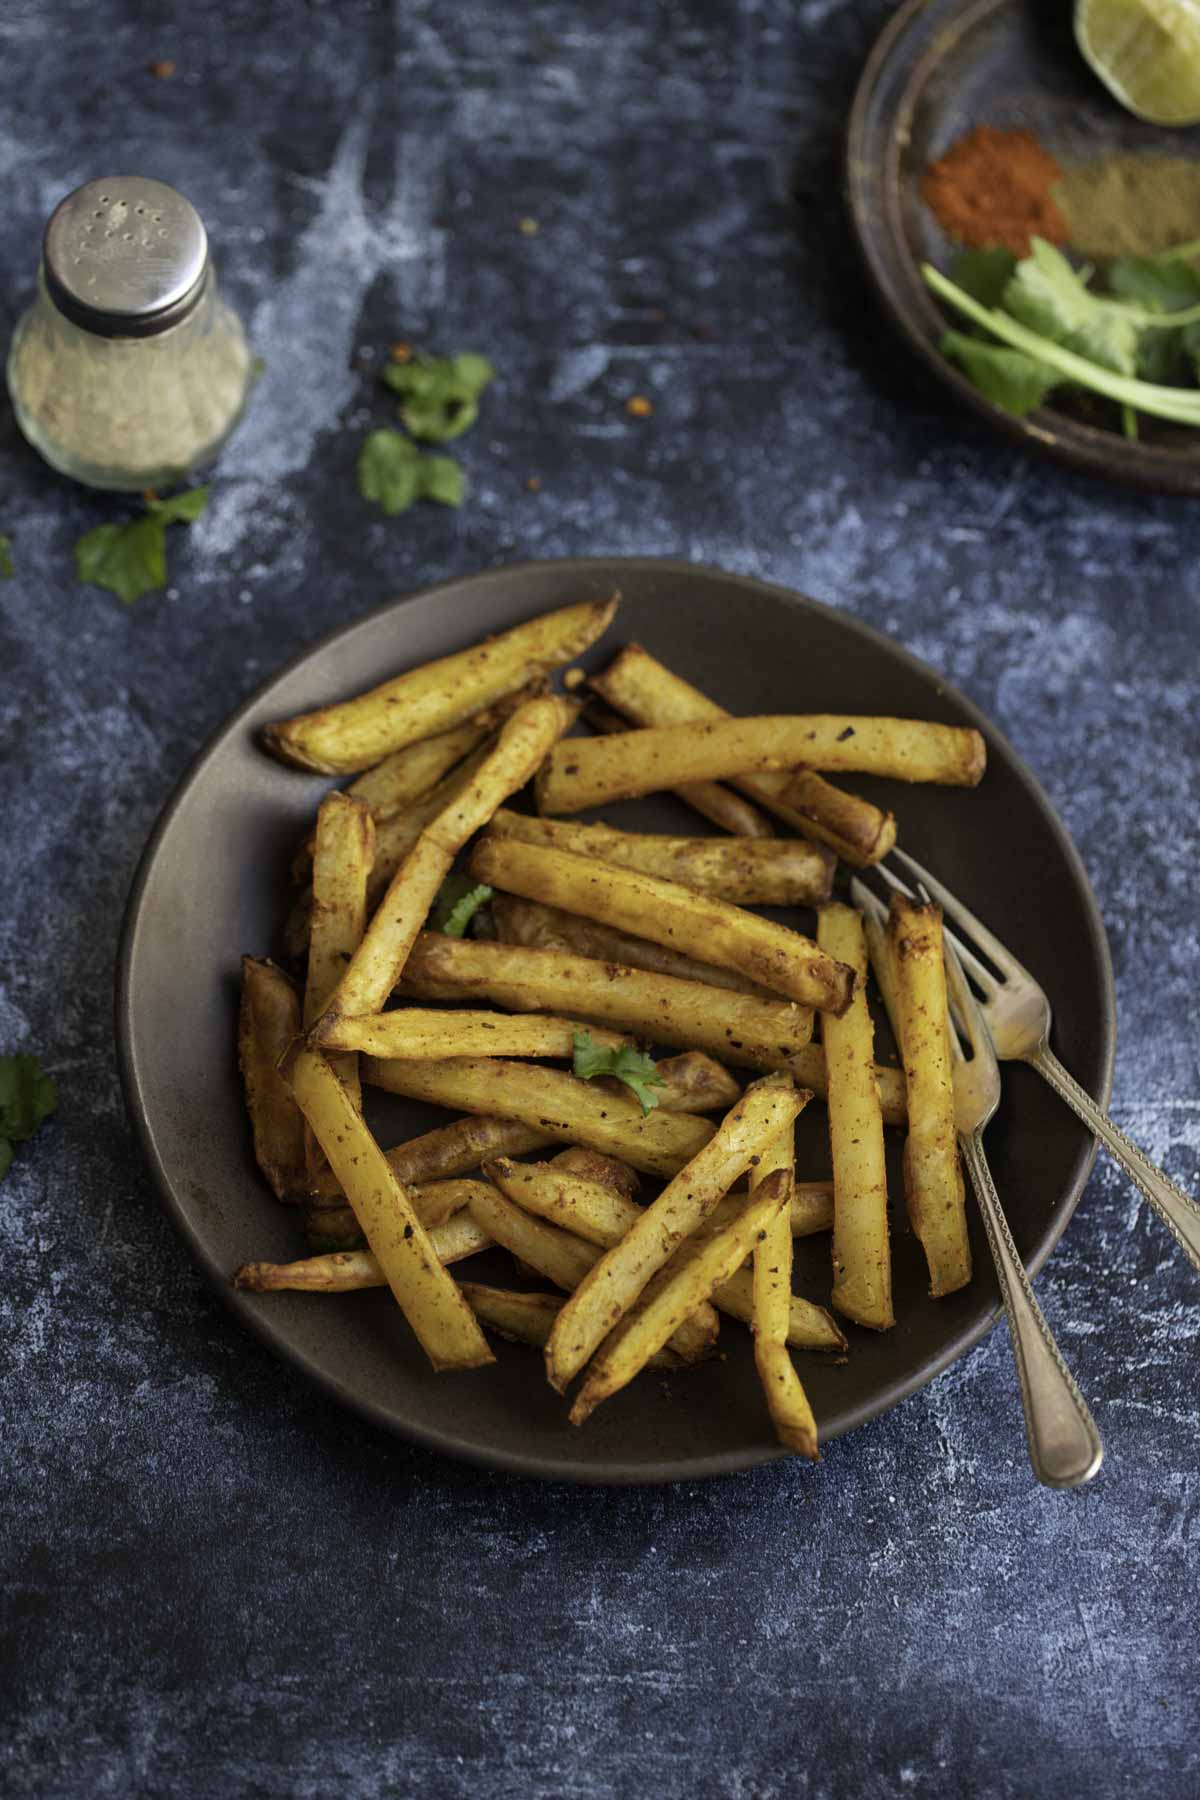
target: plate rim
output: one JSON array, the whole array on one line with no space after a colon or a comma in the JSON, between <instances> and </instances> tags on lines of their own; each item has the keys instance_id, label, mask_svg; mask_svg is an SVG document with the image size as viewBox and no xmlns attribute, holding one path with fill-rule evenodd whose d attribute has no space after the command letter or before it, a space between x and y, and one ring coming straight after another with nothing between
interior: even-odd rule
<instances>
[{"instance_id":1,"label":"plate rim","mask_svg":"<svg viewBox=\"0 0 1200 1800\"><path fill-rule=\"evenodd\" d=\"M760 578L681 559L646 556L588 556L503 562L425 585L381 603L325 633L269 675L211 731L169 791L139 857L123 913L114 976L114 1004L118 1070L128 1118L167 1213L217 1297L266 1346L349 1411L400 1438L475 1466L538 1479L594 1486L645 1486L726 1476L786 1458L783 1448L756 1449L653 1464L613 1462L602 1467L568 1458L549 1466L542 1457L464 1442L452 1433L400 1420L382 1404L360 1394L286 1337L251 1295L231 1287L228 1273L207 1251L159 1155L137 1068L131 988L144 898L161 845L180 808L216 753L279 684L337 644L409 605L470 586L518 582L523 575L591 576L614 571L618 588L622 572L713 578L780 600L797 611L822 614L908 666L953 699L987 738L1001 745L1048 822L1081 896L1101 975L1099 999L1102 1059L1101 1104L1107 1107L1115 1064L1116 1016L1114 974L1104 921L1079 851L1040 783L1002 731L953 683L882 630L852 612ZM936 1359L850 1410L821 1440L824 1445L887 1413L920 1390L989 1335L1003 1313L999 1299L976 1322L957 1335ZM1026 1266L1033 1279L1061 1239L1084 1192L1099 1147L1093 1137L1077 1173L1056 1203L1045 1234Z\"/></svg>"},{"instance_id":2,"label":"plate rim","mask_svg":"<svg viewBox=\"0 0 1200 1800\"><path fill-rule=\"evenodd\" d=\"M985 397L963 373L945 359L917 316L924 312L929 326L938 309L926 292L904 236L894 228L890 183L865 146L878 83L906 53L906 39L929 15L959 34L970 27L972 13L981 20L1014 4L1014 0L904 0L874 41L854 90L845 133L843 175L846 204L860 257L881 308L908 347L967 408L1013 442L1037 450L1078 471L1143 491L1193 496L1200 494L1200 442L1195 452L1181 453L1162 446L1127 440L1044 406L1019 419ZM909 269L922 294L908 307L894 286L894 269ZM868 190L874 180L880 185L879 219L872 221ZM914 72L933 55L928 47L918 49ZM889 134L899 122L890 118Z\"/></svg>"}]
</instances>

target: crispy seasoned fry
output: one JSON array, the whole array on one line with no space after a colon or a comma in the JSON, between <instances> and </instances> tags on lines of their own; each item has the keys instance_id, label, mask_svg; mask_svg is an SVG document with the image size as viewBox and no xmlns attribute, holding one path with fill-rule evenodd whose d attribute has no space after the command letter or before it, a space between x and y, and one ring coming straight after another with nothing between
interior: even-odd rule
<instances>
[{"instance_id":1,"label":"crispy seasoned fry","mask_svg":"<svg viewBox=\"0 0 1200 1800\"><path fill-rule=\"evenodd\" d=\"M516 1205L605 1249L611 1246L641 1217L643 1209L605 1184L597 1183L551 1163L521 1163L502 1157L489 1160L483 1167L484 1176Z\"/></svg>"},{"instance_id":2,"label":"crispy seasoned fry","mask_svg":"<svg viewBox=\"0 0 1200 1800\"><path fill-rule=\"evenodd\" d=\"M438 1261L437 1253L408 1196L369 1131L360 1112L325 1059L315 1051L298 1047L290 1056L283 1071L353 1209L401 1309L436 1369L476 1367L493 1359L477 1323Z\"/></svg>"},{"instance_id":3,"label":"crispy seasoned fry","mask_svg":"<svg viewBox=\"0 0 1200 1800\"><path fill-rule=\"evenodd\" d=\"M850 1003L852 972L823 954L811 940L784 926L661 879L560 851L489 836L476 845L469 865L476 880L581 913L624 930L638 931L669 947L702 943L708 958L809 1007L837 1012Z\"/></svg>"},{"instance_id":4,"label":"crispy seasoned fry","mask_svg":"<svg viewBox=\"0 0 1200 1800\"><path fill-rule=\"evenodd\" d=\"M424 832L477 777L495 749L497 739L489 737L426 793L405 808L384 816L377 824L375 861L369 892L370 906L375 907Z\"/></svg>"},{"instance_id":5,"label":"crispy seasoned fry","mask_svg":"<svg viewBox=\"0 0 1200 1800\"><path fill-rule=\"evenodd\" d=\"M705 1119L669 1112L661 1104L645 1117L633 1095L616 1095L565 1073L540 1065L497 1059L459 1058L427 1062L367 1059L362 1070L364 1080L397 1093L451 1108L512 1117L556 1141L579 1144L619 1157L641 1171L668 1178L676 1173L713 1134L713 1126Z\"/></svg>"},{"instance_id":6,"label":"crispy seasoned fry","mask_svg":"<svg viewBox=\"0 0 1200 1800\"><path fill-rule=\"evenodd\" d=\"M503 808L493 818L491 830L498 835L569 851L673 881L698 892L739 905L820 905L830 896L835 859L831 851L806 839L752 838L689 838L624 832L605 825L536 818Z\"/></svg>"},{"instance_id":7,"label":"crispy seasoned fry","mask_svg":"<svg viewBox=\"0 0 1200 1800\"><path fill-rule=\"evenodd\" d=\"M790 1128L770 1145L760 1163L750 1169L749 1184L752 1194L768 1180L785 1178L790 1204L770 1215L754 1248L752 1278L754 1314L753 1327L756 1365L776 1434L784 1446L813 1460L818 1460L816 1424L808 1398L788 1352L787 1342L790 1325L792 1262L792 1233L789 1212L794 1183L794 1141Z\"/></svg>"},{"instance_id":8,"label":"crispy seasoned fry","mask_svg":"<svg viewBox=\"0 0 1200 1800\"><path fill-rule=\"evenodd\" d=\"M724 1113L734 1104L741 1091L739 1084L720 1063L703 1051L691 1050L657 1062L657 1073L666 1085L666 1092L660 1096L660 1104L667 1104L668 1110L700 1114L720 1110Z\"/></svg>"},{"instance_id":9,"label":"crispy seasoned fry","mask_svg":"<svg viewBox=\"0 0 1200 1800\"><path fill-rule=\"evenodd\" d=\"M313 858L309 948L304 1005L304 1023L306 1030L319 1017L362 937L366 920L368 880L374 855L375 824L366 805L336 791L326 796L319 807ZM330 1062L356 1106L362 1106L357 1055L345 1054ZM306 1158L310 1181L326 1162L317 1147L310 1128L306 1126Z\"/></svg>"},{"instance_id":10,"label":"crispy seasoned fry","mask_svg":"<svg viewBox=\"0 0 1200 1800\"><path fill-rule=\"evenodd\" d=\"M679 1245L699 1225L771 1140L790 1125L810 1096L797 1093L788 1075L775 1073L753 1083L718 1128L710 1143L700 1150L618 1242L608 1250L565 1307L547 1347L547 1373L552 1385L562 1391Z\"/></svg>"},{"instance_id":11,"label":"crispy seasoned fry","mask_svg":"<svg viewBox=\"0 0 1200 1800\"><path fill-rule=\"evenodd\" d=\"M268 726L263 736L266 747L286 762L327 774L365 770L396 750L450 728L580 654L606 630L619 602L615 599L587 602L539 617L464 651L418 667L356 698Z\"/></svg>"},{"instance_id":12,"label":"crispy seasoned fry","mask_svg":"<svg viewBox=\"0 0 1200 1800\"><path fill-rule=\"evenodd\" d=\"M424 933L417 941L405 971L404 992L420 998L448 1000L488 999L515 1012L543 1009L601 1021L657 1043L698 1047L724 1062L767 1070L792 1067L795 1055L809 1044L812 1031L812 1010L781 999L765 999L550 950L529 949L504 943L452 939L436 933Z\"/></svg>"},{"instance_id":13,"label":"crispy seasoned fry","mask_svg":"<svg viewBox=\"0 0 1200 1800\"><path fill-rule=\"evenodd\" d=\"M704 983L737 992L754 994L761 998L776 998L771 992L730 969L724 969L568 911L512 895L497 893L489 905L500 941L531 948L568 950L584 957Z\"/></svg>"},{"instance_id":14,"label":"crispy seasoned fry","mask_svg":"<svg viewBox=\"0 0 1200 1800\"><path fill-rule=\"evenodd\" d=\"M751 803L728 787L712 782L688 783L674 790L677 798L724 831L739 837L769 837L773 835L771 825ZM629 730L628 720L594 700L584 709L587 722L598 731L610 734Z\"/></svg>"},{"instance_id":15,"label":"crispy seasoned fry","mask_svg":"<svg viewBox=\"0 0 1200 1800\"><path fill-rule=\"evenodd\" d=\"M231 1279L236 1288L260 1292L274 1291L345 1292L389 1285L375 1254L368 1250L332 1251L282 1264L259 1261L243 1264ZM428 1232L429 1241L440 1263L446 1267L492 1246L492 1241L465 1208Z\"/></svg>"},{"instance_id":16,"label":"crispy seasoned fry","mask_svg":"<svg viewBox=\"0 0 1200 1800\"><path fill-rule=\"evenodd\" d=\"M926 1252L934 1299L956 1291L970 1282L972 1267L956 1128L940 909L934 904L920 904L893 892L889 910L888 939L896 973L908 1099L909 1123L904 1155L905 1192L910 1221Z\"/></svg>"},{"instance_id":17,"label":"crispy seasoned fry","mask_svg":"<svg viewBox=\"0 0 1200 1800\"><path fill-rule=\"evenodd\" d=\"M875 978L898 1052L903 1059L901 1008L899 1000L898 981L892 947L884 924L870 913L865 913L862 918L870 968Z\"/></svg>"},{"instance_id":18,"label":"crispy seasoned fry","mask_svg":"<svg viewBox=\"0 0 1200 1800\"><path fill-rule=\"evenodd\" d=\"M790 1303L787 1342L791 1348L843 1353L847 1347L846 1339L833 1317L826 1309L793 1294ZM754 1311L752 1269L745 1267L738 1270L714 1291L712 1298L719 1310L749 1325L753 1325Z\"/></svg>"},{"instance_id":19,"label":"crispy seasoned fry","mask_svg":"<svg viewBox=\"0 0 1200 1800\"><path fill-rule=\"evenodd\" d=\"M303 1118L286 1083L277 1071L280 1059L301 1029L300 997L288 976L273 963L244 956L241 967L241 992L238 1029L238 1053L257 1164L277 1197L285 1202L303 1199L307 1185Z\"/></svg>"},{"instance_id":20,"label":"crispy seasoned fry","mask_svg":"<svg viewBox=\"0 0 1200 1800\"><path fill-rule=\"evenodd\" d=\"M633 1041L628 1035L545 1014L514 1017L505 1013L471 1009L442 1010L407 1006L375 1015L339 1019L323 1039L326 1050L357 1050L381 1058L401 1057L419 1059L477 1056L571 1058L575 1033L588 1030L597 1045L615 1050Z\"/></svg>"},{"instance_id":21,"label":"crispy seasoned fry","mask_svg":"<svg viewBox=\"0 0 1200 1800\"><path fill-rule=\"evenodd\" d=\"M521 1155L544 1147L553 1140L513 1120L470 1114L390 1149L385 1154L398 1179L407 1186L463 1174L475 1169L490 1155ZM315 1200L331 1208L344 1206L344 1195L332 1172L324 1172L314 1185Z\"/></svg>"},{"instance_id":22,"label":"crispy seasoned fry","mask_svg":"<svg viewBox=\"0 0 1200 1800\"><path fill-rule=\"evenodd\" d=\"M785 1172L776 1171L749 1195L733 1197L712 1219L700 1219L696 1228L645 1285L631 1307L625 1309L593 1361L569 1415L573 1424L582 1424L598 1404L626 1386L679 1327L737 1268L766 1232L773 1218L785 1209L791 1182ZM548 1359L561 1332L563 1318L574 1303L574 1295L560 1314L546 1347Z\"/></svg>"},{"instance_id":23,"label":"crispy seasoned fry","mask_svg":"<svg viewBox=\"0 0 1200 1800\"><path fill-rule=\"evenodd\" d=\"M894 817L856 796L843 792L810 770L800 774L764 774L739 777L735 785L802 834L828 844L854 866L866 866L880 860L894 845L896 834ZM696 720L729 718L728 712L672 672L636 644L627 646L603 674L592 679L591 685L633 723L642 726L664 726ZM790 789L790 803L779 799L784 789Z\"/></svg>"},{"instance_id":24,"label":"crispy seasoned fry","mask_svg":"<svg viewBox=\"0 0 1200 1800\"><path fill-rule=\"evenodd\" d=\"M573 1234L530 1214L491 1186L472 1201L472 1215L480 1227L522 1262L569 1293L576 1288L600 1256L600 1250ZM693 1317L682 1321L670 1344L670 1366L698 1362L711 1354L719 1333L719 1323L711 1308L702 1308Z\"/></svg>"},{"instance_id":25,"label":"crispy seasoned fry","mask_svg":"<svg viewBox=\"0 0 1200 1800\"><path fill-rule=\"evenodd\" d=\"M838 904L825 907L819 914L818 940L827 951L856 969L856 987L852 1005L840 1019L826 1021L824 1049L827 1069L829 1125L835 1192L832 1256L834 1279L831 1303L839 1312L872 1329L888 1329L894 1322L882 1113L875 1075L873 1027L866 1001L867 957L861 917L853 908Z\"/></svg>"},{"instance_id":26,"label":"crispy seasoned fry","mask_svg":"<svg viewBox=\"0 0 1200 1800\"><path fill-rule=\"evenodd\" d=\"M463 1282L458 1285L469 1306L487 1329L507 1339L543 1349L563 1301L558 1294L508 1290L476 1283Z\"/></svg>"},{"instance_id":27,"label":"crispy seasoned fry","mask_svg":"<svg viewBox=\"0 0 1200 1800\"><path fill-rule=\"evenodd\" d=\"M560 703L552 696L529 701L512 715L474 779L459 791L423 832L397 872L312 1036L318 1044L339 1017L378 1013L402 971L410 949L457 854L470 837L489 820L499 805L528 779L562 728L564 714Z\"/></svg>"},{"instance_id":28,"label":"crispy seasoned fry","mask_svg":"<svg viewBox=\"0 0 1200 1800\"><path fill-rule=\"evenodd\" d=\"M832 1181L794 1182L790 1212L793 1237L811 1236L832 1228L834 1216L834 1190Z\"/></svg>"},{"instance_id":29,"label":"crispy seasoned fry","mask_svg":"<svg viewBox=\"0 0 1200 1800\"><path fill-rule=\"evenodd\" d=\"M620 1160L580 1146L569 1146L554 1155L550 1160L552 1166L578 1175L585 1179L607 1187L631 1200L637 1193L640 1186L639 1176L633 1168ZM660 1074L664 1065L659 1064Z\"/></svg>"},{"instance_id":30,"label":"crispy seasoned fry","mask_svg":"<svg viewBox=\"0 0 1200 1800\"><path fill-rule=\"evenodd\" d=\"M868 773L912 781L974 787L982 777L986 758L985 742L977 731L924 721L845 714L811 714L694 721L672 726L641 728L607 738L572 739L551 751L534 784L540 813L573 813L611 801L676 787L688 779L722 779L756 772L798 768Z\"/></svg>"}]
</instances>

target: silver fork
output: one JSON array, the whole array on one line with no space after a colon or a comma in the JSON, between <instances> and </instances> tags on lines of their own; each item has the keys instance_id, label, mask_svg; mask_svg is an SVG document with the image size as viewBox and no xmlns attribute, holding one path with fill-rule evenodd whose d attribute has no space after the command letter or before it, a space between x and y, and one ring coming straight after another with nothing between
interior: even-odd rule
<instances>
[{"instance_id":1,"label":"silver fork","mask_svg":"<svg viewBox=\"0 0 1200 1800\"><path fill-rule=\"evenodd\" d=\"M940 904L945 914L994 966L994 973L961 937L948 929L945 937L985 1000L981 1012L999 1059L1027 1061L1072 1108L1126 1172L1196 1269L1200 1270L1200 1208L1117 1127L1058 1060L1048 1044L1052 1018L1048 997L1034 978L982 922L910 856L897 848L890 852ZM911 892L887 866L879 865L879 874L900 891Z\"/></svg>"},{"instance_id":2,"label":"silver fork","mask_svg":"<svg viewBox=\"0 0 1200 1800\"><path fill-rule=\"evenodd\" d=\"M1023 1408L1030 1461L1037 1479L1051 1487L1079 1486L1094 1477L1103 1459L1103 1445L1094 1422L1041 1311L1017 1251L983 1149L982 1134L997 1109L1000 1093L999 1067L983 1017L952 950L947 943L946 974L955 1022L972 1050L968 1060L956 1029L949 1033L956 1066L953 1074L956 1120L963 1156L979 1203L1007 1317ZM868 940L876 952L887 912L880 899L856 877L851 883L851 895L864 916Z\"/></svg>"}]
</instances>

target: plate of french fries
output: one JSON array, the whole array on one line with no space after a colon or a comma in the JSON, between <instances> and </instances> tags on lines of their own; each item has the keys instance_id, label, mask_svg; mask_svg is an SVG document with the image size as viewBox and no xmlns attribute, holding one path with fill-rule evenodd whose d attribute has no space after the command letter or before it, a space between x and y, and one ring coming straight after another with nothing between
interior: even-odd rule
<instances>
[{"instance_id":1,"label":"plate of french fries","mask_svg":"<svg viewBox=\"0 0 1200 1800\"><path fill-rule=\"evenodd\" d=\"M118 979L118 1035L127 1100L165 1201L210 1279L257 1334L343 1402L411 1439L490 1466L575 1481L651 1482L730 1472L779 1455L819 1461L820 1445L892 1407L965 1352L995 1322L1001 1304L954 1141L940 916L932 905L895 898L887 931L868 938L846 886L901 842L998 928L1049 988L1062 1055L1090 1091L1106 1092L1114 1044L1110 970L1099 916L1076 851L1035 781L1000 735L932 670L851 616L755 581L681 564L623 559L517 566L446 584L381 609L316 646L249 700L203 751L167 806L144 855L127 912ZM1091 1138L1027 1069L1009 1065L988 1151L1019 1251L1035 1272L1065 1227L1095 1153Z\"/></svg>"}]
</instances>

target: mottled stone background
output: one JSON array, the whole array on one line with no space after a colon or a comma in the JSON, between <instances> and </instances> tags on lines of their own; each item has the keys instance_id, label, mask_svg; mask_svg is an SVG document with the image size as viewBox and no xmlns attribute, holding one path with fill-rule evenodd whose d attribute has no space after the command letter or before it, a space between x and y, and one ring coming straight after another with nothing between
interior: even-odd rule
<instances>
[{"instance_id":1,"label":"mottled stone background","mask_svg":"<svg viewBox=\"0 0 1200 1800\"><path fill-rule=\"evenodd\" d=\"M8 0L0 13L0 325L7 336L30 292L42 220L64 191L99 173L139 170L178 184L198 202L268 371L201 524L173 534L170 592L129 609L72 578L73 540L120 507L71 488L40 466L0 414L0 529L11 535L18 578L0 587L0 1046L37 1050L60 1081L63 1107L0 1187L2 1792L37 1796L694 1796L876 1800L896 1794L1170 1800L1196 1793L1197 1344L1200 1286L1125 1181L1102 1164L1040 1290L1109 1445L1101 1479L1076 1496L1039 1491L1027 1471L1005 1330L898 1411L831 1447L820 1470L778 1465L729 1482L636 1492L559 1490L462 1468L368 1430L275 1362L201 1286L142 1169L118 1094L109 1012L115 937L134 863L161 804L202 739L277 663L374 602L431 579L522 556L638 552L690 557L798 587L888 628L990 710L1043 780L1082 849L1111 933L1121 1014L1115 1116L1187 1185L1200 1179L1196 794L1200 521L1195 506L1098 487L992 440L912 370L864 291L839 201L839 141L855 76L889 8L879 0L646 0L342 4ZM352 464L365 423L383 413L361 359L398 337L491 354L502 376L463 452L474 490L460 514L427 507L390 523L356 498ZM649 420L624 412L634 390L654 400Z\"/></svg>"}]
</instances>

